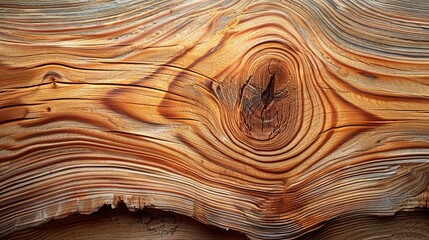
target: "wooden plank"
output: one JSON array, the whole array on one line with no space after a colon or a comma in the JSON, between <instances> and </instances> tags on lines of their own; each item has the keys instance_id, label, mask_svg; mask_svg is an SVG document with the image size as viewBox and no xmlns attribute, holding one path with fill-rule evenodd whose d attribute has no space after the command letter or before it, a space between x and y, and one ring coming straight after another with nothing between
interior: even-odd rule
<instances>
[{"instance_id":1,"label":"wooden plank","mask_svg":"<svg viewBox=\"0 0 429 240\"><path fill-rule=\"evenodd\" d=\"M317 228L325 221L344 215L391 215L400 210L428 207L429 175L429 4L417 1L230 1L46 1L5 1L0 4L0 236L76 212L91 213L104 204L116 205L122 199L130 209L153 207L193 217L200 222L243 232L251 239L274 239L295 238Z\"/></svg>"}]
</instances>

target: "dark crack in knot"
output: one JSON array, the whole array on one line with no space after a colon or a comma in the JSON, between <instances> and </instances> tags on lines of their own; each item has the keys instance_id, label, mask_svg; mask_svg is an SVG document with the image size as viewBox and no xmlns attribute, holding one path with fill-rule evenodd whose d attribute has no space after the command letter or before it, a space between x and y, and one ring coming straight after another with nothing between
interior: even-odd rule
<instances>
[{"instance_id":1,"label":"dark crack in knot","mask_svg":"<svg viewBox=\"0 0 429 240\"><path fill-rule=\"evenodd\" d=\"M261 96L261 100L264 106L263 108L264 112L273 102L274 98L275 91L274 93L275 76L274 74L270 74L270 79L266 89L265 90L262 94Z\"/></svg>"}]
</instances>

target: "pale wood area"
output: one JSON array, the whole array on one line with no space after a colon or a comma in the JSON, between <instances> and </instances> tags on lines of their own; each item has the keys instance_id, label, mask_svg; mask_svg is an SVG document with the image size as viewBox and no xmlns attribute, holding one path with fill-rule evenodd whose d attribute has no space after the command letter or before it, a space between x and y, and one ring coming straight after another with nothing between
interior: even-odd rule
<instances>
[{"instance_id":1,"label":"pale wood area","mask_svg":"<svg viewBox=\"0 0 429 240\"><path fill-rule=\"evenodd\" d=\"M0 236L78 212L88 214L107 204L115 205L122 199L130 209L157 208L192 217L203 223L242 232L252 239L277 239L296 238L318 228L326 221L342 216L392 215L401 210L428 208L429 183L429 4L424 1L343 1L337 0L315 1L125 1L3 1L0 8Z\"/></svg>"}]
</instances>

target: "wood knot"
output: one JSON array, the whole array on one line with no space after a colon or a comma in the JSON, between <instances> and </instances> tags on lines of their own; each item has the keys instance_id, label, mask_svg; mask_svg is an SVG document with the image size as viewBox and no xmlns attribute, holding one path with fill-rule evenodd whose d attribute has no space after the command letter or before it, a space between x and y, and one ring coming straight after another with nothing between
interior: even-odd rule
<instances>
[{"instance_id":1,"label":"wood knot","mask_svg":"<svg viewBox=\"0 0 429 240\"><path fill-rule=\"evenodd\" d=\"M57 81L60 81L62 79L62 75L54 71L48 71L43 77L43 81L51 82L52 83L52 87L55 88L57 87Z\"/></svg>"},{"instance_id":2,"label":"wood knot","mask_svg":"<svg viewBox=\"0 0 429 240\"><path fill-rule=\"evenodd\" d=\"M48 72L43 76L43 80L46 80L54 82L57 80L62 79L62 75L54 71L50 71Z\"/></svg>"},{"instance_id":3,"label":"wood knot","mask_svg":"<svg viewBox=\"0 0 429 240\"><path fill-rule=\"evenodd\" d=\"M270 59L262 62L247 79L241 89L240 98L240 112L242 124L242 129L250 137L257 140L268 140L272 139L285 129L288 119L288 111L295 99L289 99L291 95L288 93L293 83L291 73L289 67L278 59Z\"/></svg>"}]
</instances>

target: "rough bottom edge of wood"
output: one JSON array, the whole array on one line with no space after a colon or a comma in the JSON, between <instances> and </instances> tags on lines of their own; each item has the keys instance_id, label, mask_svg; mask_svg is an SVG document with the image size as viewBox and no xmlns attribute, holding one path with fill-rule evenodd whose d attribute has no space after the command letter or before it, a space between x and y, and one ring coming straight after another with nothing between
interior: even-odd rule
<instances>
[{"instance_id":1,"label":"rough bottom edge of wood","mask_svg":"<svg viewBox=\"0 0 429 240\"><path fill-rule=\"evenodd\" d=\"M192 239L196 237L200 239L226 240L231 239L247 239L245 235L235 231L222 229L212 226L206 225L186 216L171 212L148 208L142 210L130 211L123 202L119 202L113 210L110 205L105 205L96 212L88 215L80 214L75 214L59 219L53 220L39 226L16 231L5 237L5 239L71 239L76 239L80 240L85 239Z\"/></svg>"},{"instance_id":2,"label":"rough bottom edge of wood","mask_svg":"<svg viewBox=\"0 0 429 240\"><path fill-rule=\"evenodd\" d=\"M118 207L114 209L107 205L103 206L99 211L89 215L71 215L61 219L54 220L39 226L13 232L5 239L125 239L189 239L197 237L199 239L248 239L245 235L235 231L222 229L203 224L191 218L172 212L167 212L155 209L146 209L133 212L128 210L124 203L120 203ZM338 217L326 222L318 229L302 236L298 239L386 239L392 240L399 239L418 240L429 239L429 209L424 209L411 212L400 212L393 216L387 217L350 215Z\"/></svg>"}]
</instances>

